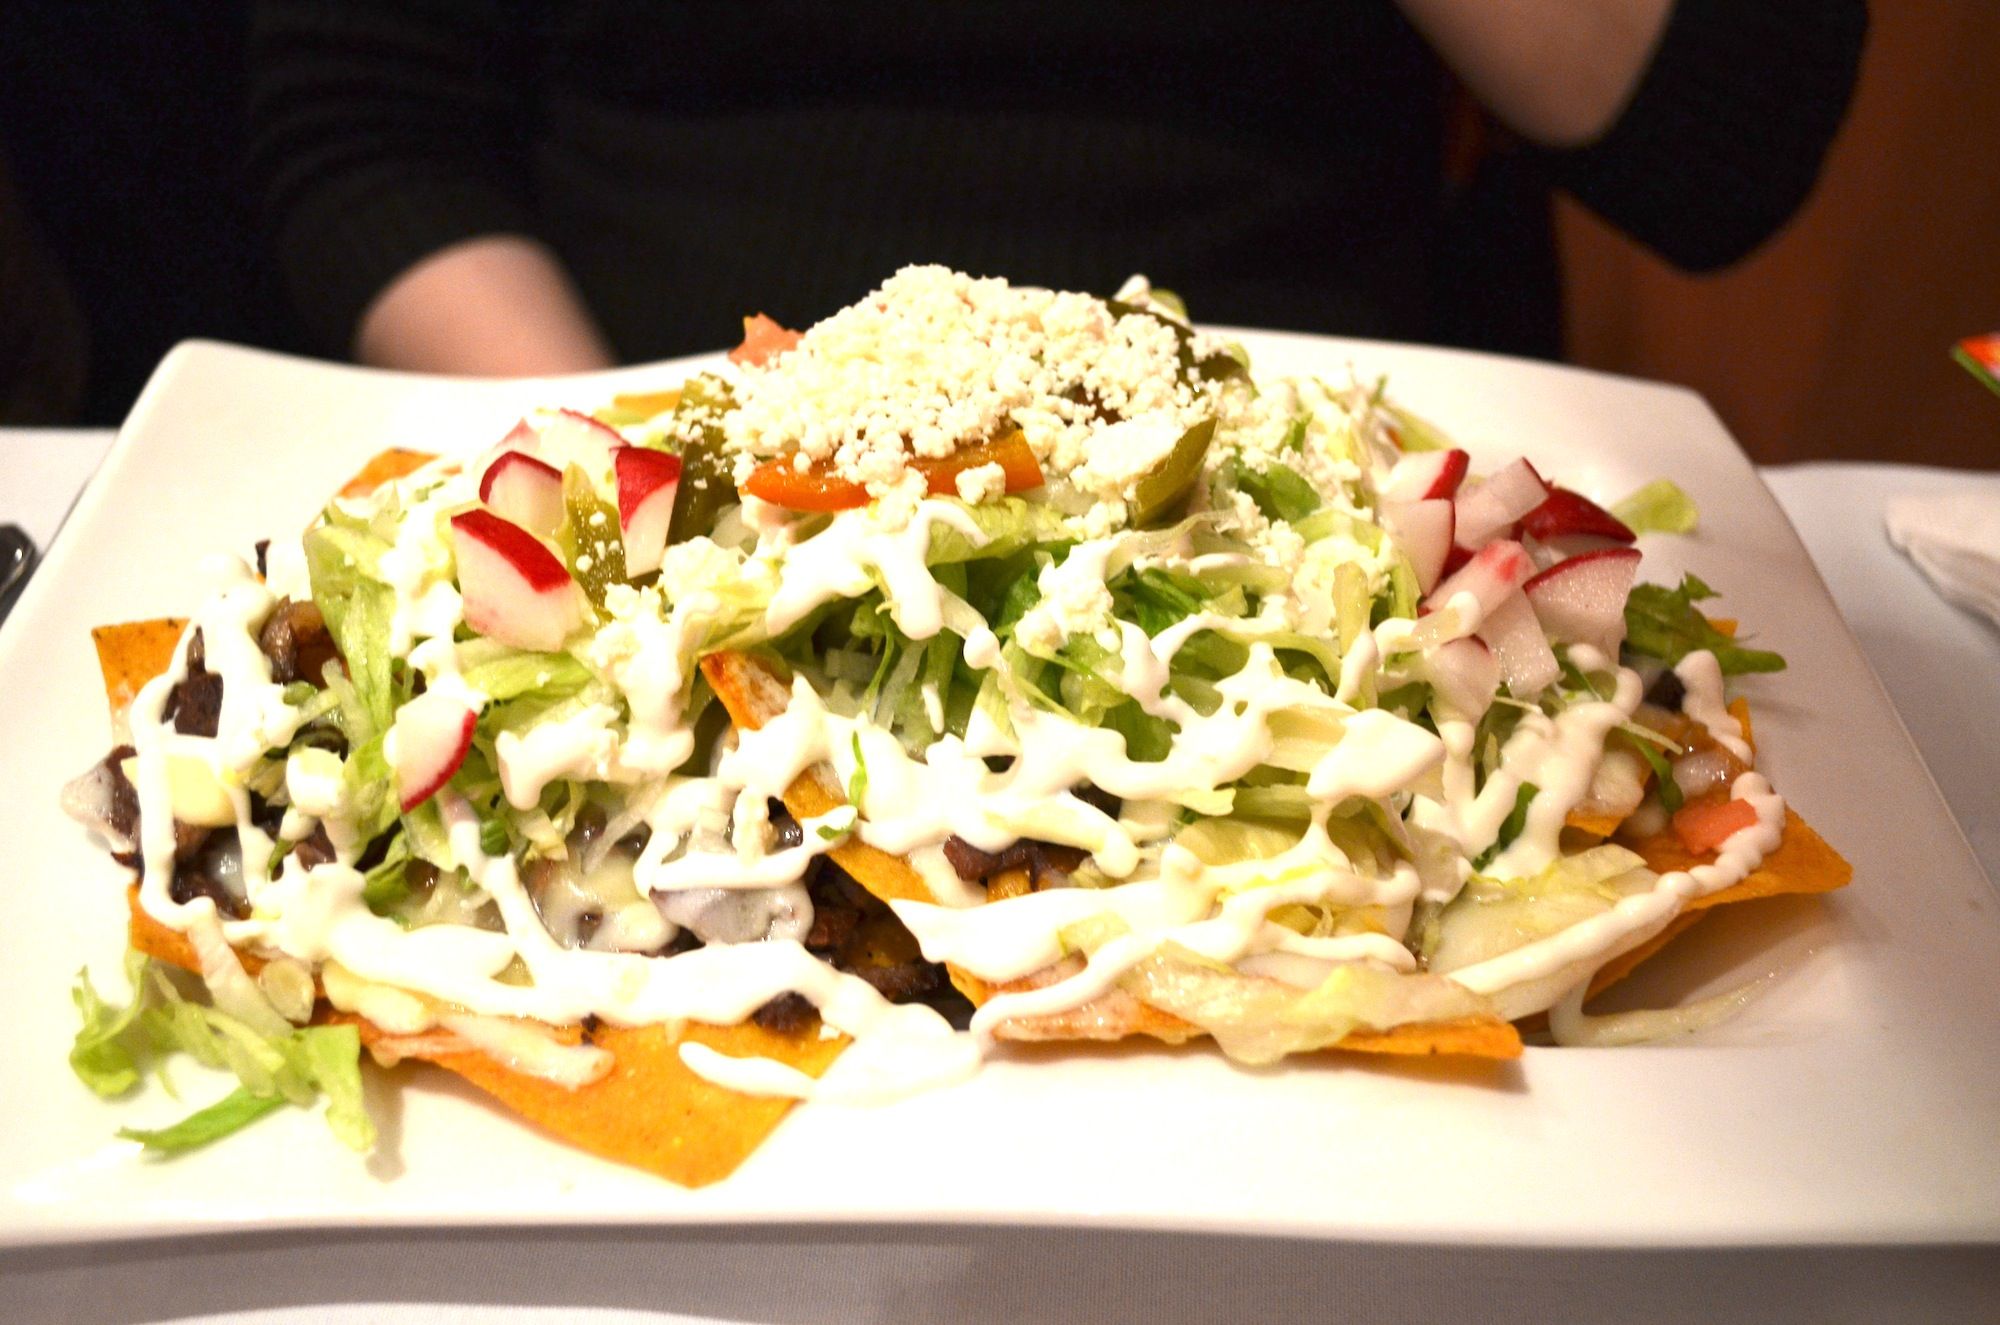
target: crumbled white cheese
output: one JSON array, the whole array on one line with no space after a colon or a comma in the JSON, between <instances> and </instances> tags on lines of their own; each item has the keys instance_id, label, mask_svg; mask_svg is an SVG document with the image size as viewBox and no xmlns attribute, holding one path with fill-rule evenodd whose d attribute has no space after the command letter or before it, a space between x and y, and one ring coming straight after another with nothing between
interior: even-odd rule
<instances>
[{"instance_id":1,"label":"crumbled white cheese","mask_svg":"<svg viewBox=\"0 0 2000 1325\"><path fill-rule=\"evenodd\" d=\"M1136 313L1115 318L1104 302L1086 295L1018 287L929 266L905 268L867 298L807 330L795 351L744 371L740 407L722 419L740 482L762 460L792 454L795 463L862 484L878 497L898 483L912 458L945 458L961 447L1019 430L1051 481L1069 480L1090 458L1105 426L1123 420L1155 422L1175 437L1212 411L1211 388L1181 380L1177 332L1157 318ZM1115 495L1089 488L1094 499Z\"/></svg>"},{"instance_id":2,"label":"crumbled white cheese","mask_svg":"<svg viewBox=\"0 0 2000 1325\"><path fill-rule=\"evenodd\" d=\"M1130 493L1138 480L1162 463L1185 432L1173 417L1156 415L1118 421L1099 430L1090 440L1087 456L1070 477L1076 486L1100 498L1117 498Z\"/></svg>"},{"instance_id":3,"label":"crumbled white cheese","mask_svg":"<svg viewBox=\"0 0 2000 1325\"><path fill-rule=\"evenodd\" d=\"M1071 636L1094 635L1111 628L1114 600L1107 584L1109 560L1114 547L1113 540L1105 539L1076 545L1062 561L1044 566L1037 576L1040 598L1015 625L1014 639L1033 654L1051 655Z\"/></svg>"},{"instance_id":4,"label":"crumbled white cheese","mask_svg":"<svg viewBox=\"0 0 2000 1325\"><path fill-rule=\"evenodd\" d=\"M956 489L961 499L969 504L978 504L996 499L1006 491L1006 470L997 461L960 471L955 478Z\"/></svg>"}]
</instances>

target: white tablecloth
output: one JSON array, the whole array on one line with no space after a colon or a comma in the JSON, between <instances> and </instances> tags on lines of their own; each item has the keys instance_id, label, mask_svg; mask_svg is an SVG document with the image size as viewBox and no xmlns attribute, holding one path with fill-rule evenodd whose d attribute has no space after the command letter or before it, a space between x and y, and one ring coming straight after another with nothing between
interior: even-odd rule
<instances>
[{"instance_id":1,"label":"white tablecloth","mask_svg":"<svg viewBox=\"0 0 2000 1325\"><path fill-rule=\"evenodd\" d=\"M1068 1230L783 1228L767 1230L281 1234L0 1252L0 1317L10 1321L166 1321L532 1325L584 1319L598 1325L695 1320L911 1322L968 1319L1134 1322L1422 1320L1430 1325L1501 1319L1684 1321L1986 1319L2000 1297L2000 1258L1987 1249L1753 1249L1688 1252L1616 1252L1349 1245ZM2000 477L1842 463L1765 471L1989 872L2000 879L2000 815L1989 812L2000 777L2000 631L1944 602L1882 536L1881 507L1888 495L1971 482L2000 484ZM0 430L0 521L16 521L45 544L111 435Z\"/></svg>"}]
</instances>

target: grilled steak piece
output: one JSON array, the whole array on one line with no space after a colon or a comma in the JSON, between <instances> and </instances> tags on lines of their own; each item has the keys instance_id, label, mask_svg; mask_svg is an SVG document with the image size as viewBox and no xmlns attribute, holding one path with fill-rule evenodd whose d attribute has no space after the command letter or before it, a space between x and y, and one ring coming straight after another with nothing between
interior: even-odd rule
<instances>
[{"instance_id":1,"label":"grilled steak piece","mask_svg":"<svg viewBox=\"0 0 2000 1325\"><path fill-rule=\"evenodd\" d=\"M338 651L319 608L311 601L280 600L259 633L259 647L270 661L273 681L282 684L302 680L316 687L323 687L325 665L339 658Z\"/></svg>"}]
</instances>

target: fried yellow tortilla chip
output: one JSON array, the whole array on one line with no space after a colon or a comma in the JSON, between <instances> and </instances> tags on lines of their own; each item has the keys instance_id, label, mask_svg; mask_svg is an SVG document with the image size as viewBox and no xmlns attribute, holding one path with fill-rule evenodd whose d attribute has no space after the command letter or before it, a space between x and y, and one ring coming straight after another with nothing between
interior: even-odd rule
<instances>
[{"instance_id":1,"label":"fried yellow tortilla chip","mask_svg":"<svg viewBox=\"0 0 2000 1325\"><path fill-rule=\"evenodd\" d=\"M403 448L391 448L377 454L339 490L339 497L356 498L365 496L382 484L408 475L437 458L431 454Z\"/></svg>"},{"instance_id":2,"label":"fried yellow tortilla chip","mask_svg":"<svg viewBox=\"0 0 2000 1325\"><path fill-rule=\"evenodd\" d=\"M698 1042L726 1055L767 1057L818 1078L849 1042L843 1035L822 1039L816 1017L795 1033L777 1033L758 1026L602 1027L590 1033L591 1041L611 1054L615 1065L603 1079L575 1090L514 1069L477 1051L419 1055L464 1078L516 1113L582 1150L654 1173L686 1186L700 1186L726 1177L761 1144L794 1104L789 1098L744 1095L712 1084L689 1069L678 1053L682 1041ZM168 668L186 622L166 619L103 627L92 631L115 723L120 721L140 686ZM195 972L200 967L189 941L142 910L136 883L128 889L130 946L165 963ZM429 461L420 453L396 450L377 456L342 492L358 496ZM381 1041L389 1034L361 1018L334 1013L322 1002L317 1019L341 1018L359 1025L365 1042ZM252 974L263 965L255 953L238 954Z\"/></svg>"},{"instance_id":3,"label":"fried yellow tortilla chip","mask_svg":"<svg viewBox=\"0 0 2000 1325\"><path fill-rule=\"evenodd\" d=\"M683 1042L700 1043L731 1057L761 1057L783 1062L817 1079L848 1043L846 1037L819 1039L817 1022L795 1033L779 1034L754 1025L599 1027L584 1038L613 1055L613 1070L596 1082L574 1089L513 1070L482 1053L446 1053L429 1060L476 1085L513 1112L582 1150L694 1187L716 1182L732 1173L780 1123L794 1102L781 1097L744 1095L708 1082L685 1065L678 1049Z\"/></svg>"},{"instance_id":4,"label":"fried yellow tortilla chip","mask_svg":"<svg viewBox=\"0 0 2000 1325\"><path fill-rule=\"evenodd\" d=\"M120 740L124 737L126 711L144 684L170 667L176 646L187 624L182 618L163 618L152 620L108 625L93 629L92 636L114 725Z\"/></svg>"},{"instance_id":5,"label":"fried yellow tortilla chip","mask_svg":"<svg viewBox=\"0 0 2000 1325\"><path fill-rule=\"evenodd\" d=\"M785 709L791 692L771 665L749 655L723 651L702 659L702 670L734 723L745 730L756 730ZM883 902L936 900L920 874L907 861L851 837L828 851L828 855L861 885ZM829 768L819 764L797 777L782 797L790 813L801 820L826 813L847 803Z\"/></svg>"},{"instance_id":6,"label":"fried yellow tortilla chip","mask_svg":"<svg viewBox=\"0 0 2000 1325\"><path fill-rule=\"evenodd\" d=\"M1024 1040L1113 1040L1142 1035L1176 1044L1204 1033L1200 1029L1114 988L1079 1007L1029 1018L1011 1018L994 1029L998 1038ZM1459 1054L1498 1058L1519 1057L1522 1043L1514 1027L1497 1016L1352 1033L1334 1048L1393 1054ZM702 669L734 722L753 731L785 710L791 692L771 664L750 655L724 651L703 659ZM852 840L828 852L860 884L883 900L935 900L920 875L905 860ZM783 800L796 817L823 814L845 802L830 769L822 765L805 771L787 790ZM1021 980L996 986L956 967L947 967L954 985L977 1005L1000 993L1043 987L1075 970L1058 963Z\"/></svg>"}]
</instances>

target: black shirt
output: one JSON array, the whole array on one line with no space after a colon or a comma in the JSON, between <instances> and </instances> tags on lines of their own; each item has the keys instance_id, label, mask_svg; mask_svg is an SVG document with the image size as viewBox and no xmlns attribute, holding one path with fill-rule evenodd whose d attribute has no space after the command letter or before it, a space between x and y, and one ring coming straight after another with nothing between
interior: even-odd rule
<instances>
[{"instance_id":1,"label":"black shirt","mask_svg":"<svg viewBox=\"0 0 2000 1325\"><path fill-rule=\"evenodd\" d=\"M1558 181L1684 266L1732 261L1772 232L1806 195L1850 92L1865 16L1860 0L1682 0L1634 102L1602 142L1581 152L1507 154L1455 182L1447 169L1448 79L1426 46L1387 0L1324 7L1194 0L999 0L986 4L429 0L273 0L261 7L251 43L253 157L289 288L327 347L345 353L367 302L410 263L455 240L499 231L537 235L559 252L622 357L643 360L727 343L739 314L761 310L795 326L831 313L907 262L932 261L1020 282L1107 291L1135 270L1183 293L1201 319L1408 339L1451 339L1547 353L1554 345L1554 270L1547 243L1546 188Z\"/></svg>"}]
</instances>

